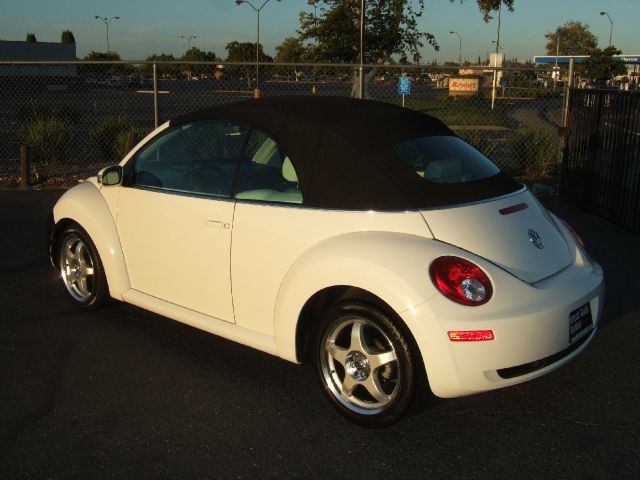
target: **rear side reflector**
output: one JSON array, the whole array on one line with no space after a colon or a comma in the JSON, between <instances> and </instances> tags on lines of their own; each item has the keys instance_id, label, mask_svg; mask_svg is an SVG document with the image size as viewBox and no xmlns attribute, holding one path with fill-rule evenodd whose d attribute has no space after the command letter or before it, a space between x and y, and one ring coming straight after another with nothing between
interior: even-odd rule
<instances>
[{"instance_id":1,"label":"rear side reflector","mask_svg":"<svg viewBox=\"0 0 640 480\"><path fill-rule=\"evenodd\" d=\"M451 341L455 342L466 341L487 341L494 340L494 334L492 330L477 330L473 331L449 331L448 335Z\"/></svg>"},{"instance_id":2,"label":"rear side reflector","mask_svg":"<svg viewBox=\"0 0 640 480\"><path fill-rule=\"evenodd\" d=\"M525 203L521 203L508 207L498 210L501 215L506 215L518 212L524 210L528 208L528 205Z\"/></svg>"}]
</instances>

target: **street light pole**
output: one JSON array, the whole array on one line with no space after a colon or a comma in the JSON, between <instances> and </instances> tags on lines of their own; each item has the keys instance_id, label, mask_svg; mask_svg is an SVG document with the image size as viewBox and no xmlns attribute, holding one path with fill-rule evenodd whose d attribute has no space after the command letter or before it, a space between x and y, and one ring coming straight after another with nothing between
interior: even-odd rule
<instances>
[{"instance_id":1,"label":"street light pole","mask_svg":"<svg viewBox=\"0 0 640 480\"><path fill-rule=\"evenodd\" d=\"M560 35L558 32L556 35L556 51L555 64L553 82L553 88L555 92L557 86L557 82L559 75L558 61L560 42Z\"/></svg>"},{"instance_id":2,"label":"street light pole","mask_svg":"<svg viewBox=\"0 0 640 480\"><path fill-rule=\"evenodd\" d=\"M454 31L450 31L449 33L451 34L455 34L459 39L459 66L462 66L461 58L462 46L462 38L460 34Z\"/></svg>"},{"instance_id":3,"label":"street light pole","mask_svg":"<svg viewBox=\"0 0 640 480\"><path fill-rule=\"evenodd\" d=\"M313 6L314 10L314 25L316 29L318 28L317 7L318 4L325 0L308 0L308 5ZM313 71L313 84L311 90L312 94L317 94L316 75L316 69L314 66ZM317 50L314 56L316 61L318 60L317 55Z\"/></svg>"},{"instance_id":4,"label":"street light pole","mask_svg":"<svg viewBox=\"0 0 640 480\"><path fill-rule=\"evenodd\" d=\"M260 59L259 61L260 31L260 12L270 0L265 0L263 4L257 9L250 0L235 0L235 3L238 5L245 3L249 5L256 13L257 18L256 43L256 87L254 90L254 98L260 98L261 94L259 83L259 67Z\"/></svg>"},{"instance_id":5,"label":"street light pole","mask_svg":"<svg viewBox=\"0 0 640 480\"><path fill-rule=\"evenodd\" d=\"M96 14L95 18L101 20L106 26L106 31L107 49L107 53L110 53L109 34L109 24L114 20L120 19L120 17L118 16L107 17L97 16Z\"/></svg>"},{"instance_id":6,"label":"street light pole","mask_svg":"<svg viewBox=\"0 0 640 480\"><path fill-rule=\"evenodd\" d=\"M186 35L181 35L180 38L185 39L187 40L188 44L188 52L191 48L191 41L192 39L196 39L197 37L196 35L192 35L184 36Z\"/></svg>"},{"instance_id":7,"label":"street light pole","mask_svg":"<svg viewBox=\"0 0 640 480\"><path fill-rule=\"evenodd\" d=\"M501 13L502 1L500 1L499 8L496 45L494 66L493 79L492 90L492 94L491 109L494 110L496 92L497 74L497 61L499 52L500 36L501 17Z\"/></svg>"},{"instance_id":8,"label":"street light pole","mask_svg":"<svg viewBox=\"0 0 640 480\"><path fill-rule=\"evenodd\" d=\"M308 5L313 6L314 10L314 21L317 27L317 4L322 2L324 0L308 0Z\"/></svg>"},{"instance_id":9,"label":"street light pole","mask_svg":"<svg viewBox=\"0 0 640 480\"><path fill-rule=\"evenodd\" d=\"M610 29L609 42L608 47L612 46L612 38L613 22L609 14L605 11L601 11L600 14L601 16L605 16L606 15L610 23Z\"/></svg>"}]
</instances>

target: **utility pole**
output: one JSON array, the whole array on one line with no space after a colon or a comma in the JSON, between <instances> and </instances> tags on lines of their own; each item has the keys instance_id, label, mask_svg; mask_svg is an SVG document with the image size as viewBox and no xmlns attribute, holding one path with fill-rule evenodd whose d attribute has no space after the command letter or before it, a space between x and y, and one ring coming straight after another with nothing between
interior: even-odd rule
<instances>
[{"instance_id":1,"label":"utility pole","mask_svg":"<svg viewBox=\"0 0 640 480\"><path fill-rule=\"evenodd\" d=\"M110 51L109 36L109 25L113 20L117 20L121 18L118 16L107 17L97 16L96 14L95 18L101 20L106 26L106 31L107 49L107 53L111 52Z\"/></svg>"},{"instance_id":2,"label":"utility pole","mask_svg":"<svg viewBox=\"0 0 640 480\"><path fill-rule=\"evenodd\" d=\"M451 34L455 34L458 37L459 41L459 66L462 66L462 62L461 60L462 54L461 56L462 50L462 39L461 35L457 32L453 31L448 32Z\"/></svg>"},{"instance_id":3,"label":"utility pole","mask_svg":"<svg viewBox=\"0 0 640 480\"><path fill-rule=\"evenodd\" d=\"M502 1L499 5L499 10L497 30L497 36L495 53L494 70L493 75L492 94L491 109L494 110L496 92L497 74L497 63L499 51L501 18L501 13Z\"/></svg>"},{"instance_id":4,"label":"utility pole","mask_svg":"<svg viewBox=\"0 0 640 480\"><path fill-rule=\"evenodd\" d=\"M180 38L182 39L186 39L188 43L188 52L191 48L191 40L196 39L197 37L196 35L192 35L184 36L186 35L181 35Z\"/></svg>"},{"instance_id":5,"label":"utility pole","mask_svg":"<svg viewBox=\"0 0 640 480\"><path fill-rule=\"evenodd\" d=\"M610 29L609 42L608 46L611 47L612 45L612 38L613 22L609 14L605 11L601 11L600 14L601 16L605 16L606 15L610 23Z\"/></svg>"},{"instance_id":6,"label":"utility pole","mask_svg":"<svg viewBox=\"0 0 640 480\"><path fill-rule=\"evenodd\" d=\"M240 5L246 3L256 12L257 18L256 43L256 87L254 90L254 98L260 98L261 94L259 83L259 67L260 59L259 61L260 33L260 12L270 0L265 0L263 4L257 9L250 0L235 0L235 4Z\"/></svg>"},{"instance_id":7,"label":"utility pole","mask_svg":"<svg viewBox=\"0 0 640 480\"><path fill-rule=\"evenodd\" d=\"M360 13L360 51L359 55L360 59L359 72L359 81L358 96L361 100L364 95L364 31L365 9L365 0L361 0Z\"/></svg>"}]
</instances>

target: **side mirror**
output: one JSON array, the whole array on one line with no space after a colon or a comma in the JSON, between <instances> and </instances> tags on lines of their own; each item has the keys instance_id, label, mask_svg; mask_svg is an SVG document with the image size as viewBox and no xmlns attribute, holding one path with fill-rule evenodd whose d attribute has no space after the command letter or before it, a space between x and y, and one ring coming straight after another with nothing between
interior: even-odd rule
<instances>
[{"instance_id":1,"label":"side mirror","mask_svg":"<svg viewBox=\"0 0 640 480\"><path fill-rule=\"evenodd\" d=\"M97 177L99 184L106 186L120 185L122 183L123 175L123 171L122 166L116 165L112 166L106 167L99 171Z\"/></svg>"}]
</instances>

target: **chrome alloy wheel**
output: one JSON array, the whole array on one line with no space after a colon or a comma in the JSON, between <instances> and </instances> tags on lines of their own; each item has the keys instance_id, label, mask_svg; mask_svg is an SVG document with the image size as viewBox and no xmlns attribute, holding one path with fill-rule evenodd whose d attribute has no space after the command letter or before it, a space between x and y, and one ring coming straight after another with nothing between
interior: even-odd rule
<instances>
[{"instance_id":1,"label":"chrome alloy wheel","mask_svg":"<svg viewBox=\"0 0 640 480\"><path fill-rule=\"evenodd\" d=\"M368 319L356 316L338 318L326 331L321 344L321 370L324 381L336 399L350 411L363 415L375 415L385 410L397 396L400 385L401 373L396 351L391 340L381 329Z\"/></svg>"},{"instance_id":2,"label":"chrome alloy wheel","mask_svg":"<svg viewBox=\"0 0 640 480\"><path fill-rule=\"evenodd\" d=\"M73 299L81 303L87 302L91 298L94 293L95 288L94 271L94 261L91 256L90 250L80 237L73 233L69 233L64 238L59 251L59 266L64 284L68 292Z\"/></svg>"}]
</instances>

